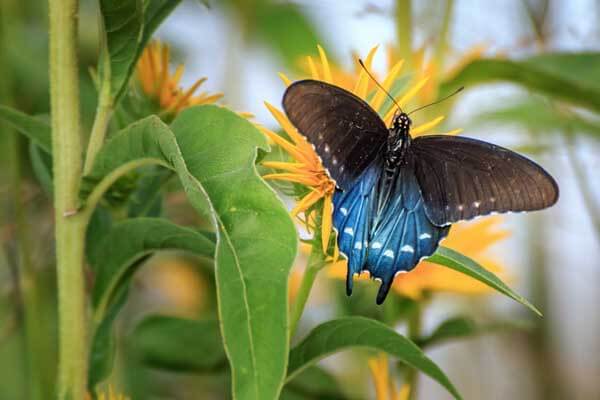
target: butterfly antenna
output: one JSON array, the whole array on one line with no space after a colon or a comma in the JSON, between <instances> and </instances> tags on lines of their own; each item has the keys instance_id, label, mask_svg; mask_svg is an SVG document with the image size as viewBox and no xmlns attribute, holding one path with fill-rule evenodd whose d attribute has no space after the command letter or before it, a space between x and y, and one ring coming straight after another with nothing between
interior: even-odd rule
<instances>
[{"instance_id":1,"label":"butterfly antenna","mask_svg":"<svg viewBox=\"0 0 600 400\"><path fill-rule=\"evenodd\" d=\"M448 95L443 98L429 104L420 107L409 112L408 115L409 115L415 112L423 109L430 106L440 103L457 94L463 90L464 86L459 88L452 93Z\"/></svg>"},{"instance_id":2,"label":"butterfly antenna","mask_svg":"<svg viewBox=\"0 0 600 400\"><path fill-rule=\"evenodd\" d=\"M403 112L402 108L400 106L390 93L379 83L369 71L366 67L362 60L359 57L358 61L361 66L378 87L391 99L401 113Z\"/></svg>"}]
</instances>

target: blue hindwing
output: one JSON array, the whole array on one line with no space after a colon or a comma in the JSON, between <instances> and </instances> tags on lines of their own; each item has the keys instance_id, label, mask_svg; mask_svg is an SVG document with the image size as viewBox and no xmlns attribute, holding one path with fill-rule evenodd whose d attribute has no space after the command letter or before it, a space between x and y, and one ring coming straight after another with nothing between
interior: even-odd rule
<instances>
[{"instance_id":1,"label":"blue hindwing","mask_svg":"<svg viewBox=\"0 0 600 400\"><path fill-rule=\"evenodd\" d=\"M389 291L396 273L410 271L421 259L434 253L441 239L447 235L449 228L436 226L426 216L422 194L413 170L406 167L399 167L391 174L381 172L381 165L375 161L363 174L351 189L344 192L338 191L334 197L334 225L338 232L338 245L341 253L348 257L347 293L352 294L353 275L367 269L372 277L382 281L377 297L377 304L382 304Z\"/></svg>"},{"instance_id":2,"label":"blue hindwing","mask_svg":"<svg viewBox=\"0 0 600 400\"><path fill-rule=\"evenodd\" d=\"M377 163L373 163L361 176L354 186L349 191L336 191L334 198L334 209L333 220L334 226L338 233L338 246L342 254L348 258L348 266L346 292L349 296L352 292L354 274L360 273L364 269L367 255L368 240L375 209L373 198L374 194L373 189L376 185L380 170Z\"/></svg>"},{"instance_id":3,"label":"blue hindwing","mask_svg":"<svg viewBox=\"0 0 600 400\"><path fill-rule=\"evenodd\" d=\"M377 296L377 303L381 304L385 299L396 274L412 270L421 259L434 253L438 246L440 240L446 236L449 228L437 226L431 223L425 212L424 203L419 185L412 169L405 167L400 167L390 176L383 176L374 189L377 196L378 205L375 223L371 225L366 265L372 277L381 279L382 283Z\"/></svg>"}]
</instances>

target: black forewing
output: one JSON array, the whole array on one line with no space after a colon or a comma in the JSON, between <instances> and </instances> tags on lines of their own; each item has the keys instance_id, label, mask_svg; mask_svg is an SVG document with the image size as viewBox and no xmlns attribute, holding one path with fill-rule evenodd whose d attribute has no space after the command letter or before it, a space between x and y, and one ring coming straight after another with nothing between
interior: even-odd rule
<instances>
[{"instance_id":1,"label":"black forewing","mask_svg":"<svg viewBox=\"0 0 600 400\"><path fill-rule=\"evenodd\" d=\"M416 138L412 143L409 156L413 159L416 175L423 194L427 214L433 223L440 226L493 212L526 211L538 210L551 206L557 201L559 192L556 182L544 169L532 161L506 148L471 138L442 135L433 135Z\"/></svg>"},{"instance_id":2,"label":"black forewing","mask_svg":"<svg viewBox=\"0 0 600 400\"><path fill-rule=\"evenodd\" d=\"M341 189L348 190L353 183L380 153L388 135L386 126L376 112L364 101L346 90L320 81L310 80L303 80L294 83L287 88L283 98L283 107L292 124L313 144L325 167Z\"/></svg>"}]
</instances>

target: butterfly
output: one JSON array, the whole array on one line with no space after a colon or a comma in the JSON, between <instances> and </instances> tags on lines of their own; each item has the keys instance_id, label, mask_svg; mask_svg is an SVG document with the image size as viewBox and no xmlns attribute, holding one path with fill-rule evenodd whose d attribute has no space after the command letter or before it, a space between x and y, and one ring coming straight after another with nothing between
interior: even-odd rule
<instances>
[{"instance_id":1,"label":"butterfly","mask_svg":"<svg viewBox=\"0 0 600 400\"><path fill-rule=\"evenodd\" d=\"M472 138L446 135L432 135L412 138L410 134L411 118L399 108L390 128L364 100L341 88L321 81L302 80L289 85L283 97L283 107L289 119L314 147L330 177L337 184L333 202L333 222L340 251L348 260L346 291L349 296L352 292L354 275L366 270L372 278L381 281L376 300L377 305L383 303L397 274L410 271L424 258L433 254L453 223L496 212L539 210L553 205L558 199L558 184L544 169L532 161L508 149Z\"/></svg>"}]
</instances>

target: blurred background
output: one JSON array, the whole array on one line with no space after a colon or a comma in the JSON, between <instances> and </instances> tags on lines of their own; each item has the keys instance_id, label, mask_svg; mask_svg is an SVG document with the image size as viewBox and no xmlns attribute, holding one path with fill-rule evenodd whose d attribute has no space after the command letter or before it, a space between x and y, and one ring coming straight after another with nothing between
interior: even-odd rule
<instances>
[{"instance_id":1,"label":"blurred background","mask_svg":"<svg viewBox=\"0 0 600 400\"><path fill-rule=\"evenodd\" d=\"M521 306L494 293L478 296L447 293L434 296L425 316L425 331L452 315L471 315L487 320L519 320L527 327L496 331L435 347L429 352L467 399L600 399L600 150L600 124L597 114L566 105L515 84L498 82L468 87L446 109L445 129L464 128L463 134L515 149L540 162L557 179L562 193L557 206L543 212L505 216L501 224L511 235L492 248L493 259L504 266L510 284L542 310L544 318L536 318ZM253 113L255 121L273 129L278 128L262 101L279 106L285 86L277 76L280 71L293 79L304 76L296 61L301 55L316 54L316 44L321 44L334 64L353 72L352 54L364 57L375 44L381 46L372 64L379 77L387 70L386 46L399 46L400 21L411 20L411 50L400 50L406 54L435 52L444 31L447 70L477 48L476 57L498 57L519 60L534 55L556 52L592 52L600 50L600 3L594 0L546 1L504 0L495 2L434 0L413 2L377 1L276 1L279 11L289 6L295 13L259 13L250 1L183 1L159 30L156 37L171 46L173 66L186 64L181 84L185 88L201 77L208 77L204 90L225 93L220 102L237 110ZM25 399L29 376L36 373L51 399L54 378L56 326L51 197L39 176L43 155L2 124L0 139L0 201L2 206L0 272L0 399ZM152 258L138 275L125 312L121 316L119 341L121 352L113 382L134 399L227 399L227 375L165 372L146 367L131 354L130 335L143 316L158 312L190 317L214 313L212 277L197 260L175 253ZM48 113L47 20L46 2L2 0L0 11L0 102L43 117ZM95 107L95 92L89 71L97 61L97 10L95 2L84 0L80 9L80 52L83 125L89 130ZM344 312L342 286L322 273L311 299L300 331L305 332L318 323ZM337 378L348 398L375 398L367 366L357 359L342 354L323 363ZM176 221L191 224L196 217L176 187L165 197L163 213ZM419 399L450 399L440 386L427 379L420 379ZM587 73L600 81L599 65L590 65ZM584 128L567 117L575 114L589 123ZM398 15L398 10L408 10L410 17Z\"/></svg>"}]
</instances>

